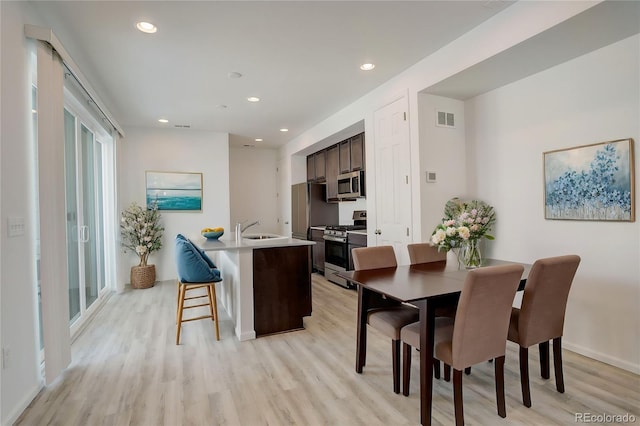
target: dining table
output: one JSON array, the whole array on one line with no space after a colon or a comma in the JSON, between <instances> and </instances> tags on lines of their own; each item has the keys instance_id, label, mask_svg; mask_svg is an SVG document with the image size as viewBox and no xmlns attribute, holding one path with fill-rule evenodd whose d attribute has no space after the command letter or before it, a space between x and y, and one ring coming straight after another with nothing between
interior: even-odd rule
<instances>
[{"instance_id":1,"label":"dining table","mask_svg":"<svg viewBox=\"0 0 640 426\"><path fill-rule=\"evenodd\" d=\"M367 323L368 312L373 309L403 304L411 304L419 309L420 331L420 416L422 425L430 425L432 416L433 365L435 309L441 306L451 306L457 303L467 275L470 270L460 266L455 262L438 261L434 262L383 268L354 271L342 271L337 274L357 286L358 296L357 329L356 362L356 372L362 374L366 359ZM518 290L523 290L531 267L531 264L493 259L483 259L481 267L514 264L521 265L525 267Z\"/></svg>"}]
</instances>

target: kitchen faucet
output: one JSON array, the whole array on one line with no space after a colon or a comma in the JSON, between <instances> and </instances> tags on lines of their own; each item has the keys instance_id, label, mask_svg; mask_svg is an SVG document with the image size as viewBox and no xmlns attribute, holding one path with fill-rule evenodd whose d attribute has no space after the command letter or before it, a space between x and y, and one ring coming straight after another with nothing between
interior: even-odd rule
<instances>
[{"instance_id":1,"label":"kitchen faucet","mask_svg":"<svg viewBox=\"0 0 640 426\"><path fill-rule=\"evenodd\" d=\"M261 224L258 222L260 221L255 221L241 228L241 233L243 233L247 229L252 226Z\"/></svg>"},{"instance_id":2,"label":"kitchen faucet","mask_svg":"<svg viewBox=\"0 0 640 426\"><path fill-rule=\"evenodd\" d=\"M259 225L259 221L255 221L243 227L242 224L245 222L238 222L236 225L235 230L236 238L237 240L241 240L243 232L250 227L255 225Z\"/></svg>"}]
</instances>

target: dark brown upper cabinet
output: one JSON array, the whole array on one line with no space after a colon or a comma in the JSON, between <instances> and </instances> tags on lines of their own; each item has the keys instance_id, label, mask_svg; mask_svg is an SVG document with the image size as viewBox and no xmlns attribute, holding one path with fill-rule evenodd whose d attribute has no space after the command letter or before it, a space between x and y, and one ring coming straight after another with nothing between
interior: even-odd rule
<instances>
[{"instance_id":1,"label":"dark brown upper cabinet","mask_svg":"<svg viewBox=\"0 0 640 426\"><path fill-rule=\"evenodd\" d=\"M365 170L364 155L364 132L355 136L350 139L350 151L351 167L351 171L361 170Z\"/></svg>"},{"instance_id":2,"label":"dark brown upper cabinet","mask_svg":"<svg viewBox=\"0 0 640 426\"><path fill-rule=\"evenodd\" d=\"M314 154L310 154L312 155L307 156L307 182L314 182L315 180L315 167Z\"/></svg>"},{"instance_id":3,"label":"dark brown upper cabinet","mask_svg":"<svg viewBox=\"0 0 640 426\"><path fill-rule=\"evenodd\" d=\"M314 153L315 171L315 182L324 182L326 179L326 150L325 150Z\"/></svg>"},{"instance_id":4,"label":"dark brown upper cabinet","mask_svg":"<svg viewBox=\"0 0 640 426\"><path fill-rule=\"evenodd\" d=\"M364 132L339 143L340 157L340 173L346 173L360 170L364 170Z\"/></svg>"},{"instance_id":5,"label":"dark brown upper cabinet","mask_svg":"<svg viewBox=\"0 0 640 426\"><path fill-rule=\"evenodd\" d=\"M326 179L326 150L322 150L308 156L307 159L307 182L320 183L324 183Z\"/></svg>"},{"instance_id":6,"label":"dark brown upper cabinet","mask_svg":"<svg viewBox=\"0 0 640 426\"><path fill-rule=\"evenodd\" d=\"M346 139L348 140L343 141L338 144L339 147L340 173L347 173L351 171L351 154L350 139Z\"/></svg>"},{"instance_id":7,"label":"dark brown upper cabinet","mask_svg":"<svg viewBox=\"0 0 640 426\"><path fill-rule=\"evenodd\" d=\"M327 199L337 198L337 175L365 169L364 155L364 132L357 135L336 144L330 147L307 156L307 182L320 183L327 183Z\"/></svg>"},{"instance_id":8,"label":"dark brown upper cabinet","mask_svg":"<svg viewBox=\"0 0 640 426\"><path fill-rule=\"evenodd\" d=\"M326 150L326 191L327 201L333 201L337 200L338 183L337 178L340 173L339 160L339 146L337 145L332 146Z\"/></svg>"}]
</instances>

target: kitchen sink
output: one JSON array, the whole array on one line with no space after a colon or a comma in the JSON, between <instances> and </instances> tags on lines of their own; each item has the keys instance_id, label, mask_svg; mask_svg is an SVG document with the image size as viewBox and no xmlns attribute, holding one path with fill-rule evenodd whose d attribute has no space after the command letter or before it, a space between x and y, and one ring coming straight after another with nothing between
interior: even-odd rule
<instances>
[{"instance_id":1,"label":"kitchen sink","mask_svg":"<svg viewBox=\"0 0 640 426\"><path fill-rule=\"evenodd\" d=\"M282 239L286 239L287 237L275 234L269 234L264 233L260 234L251 234L243 235L242 237L243 239L254 240L267 240Z\"/></svg>"}]
</instances>

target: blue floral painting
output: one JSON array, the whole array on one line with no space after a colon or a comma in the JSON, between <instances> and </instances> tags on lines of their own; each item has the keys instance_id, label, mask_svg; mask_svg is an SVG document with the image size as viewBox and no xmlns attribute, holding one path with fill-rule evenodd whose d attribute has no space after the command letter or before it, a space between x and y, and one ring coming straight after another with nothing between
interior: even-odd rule
<instances>
[{"instance_id":1,"label":"blue floral painting","mask_svg":"<svg viewBox=\"0 0 640 426\"><path fill-rule=\"evenodd\" d=\"M633 148L633 139L625 139L544 153L545 205L545 218L550 219L615 221L635 221L634 203Z\"/></svg>"},{"instance_id":2,"label":"blue floral painting","mask_svg":"<svg viewBox=\"0 0 640 426\"><path fill-rule=\"evenodd\" d=\"M197 173L164 172L146 171L146 200L148 208L156 202L159 210L167 210L198 211L202 211L202 173Z\"/></svg>"}]
</instances>

